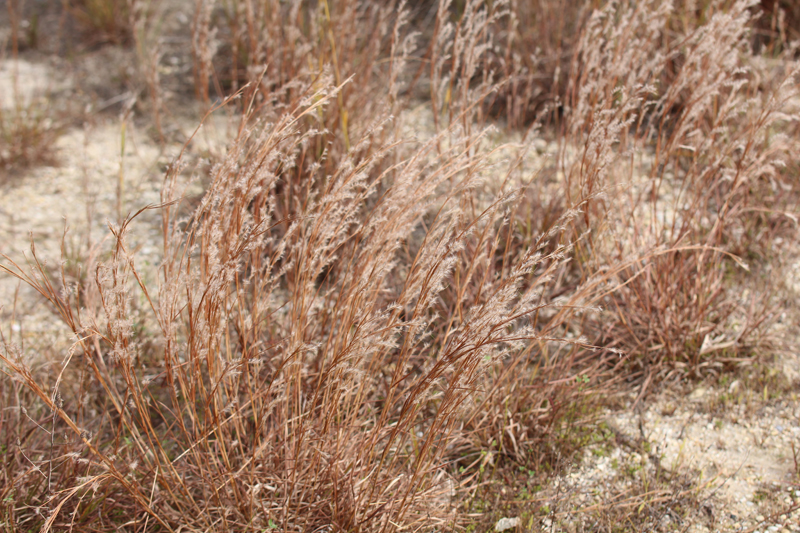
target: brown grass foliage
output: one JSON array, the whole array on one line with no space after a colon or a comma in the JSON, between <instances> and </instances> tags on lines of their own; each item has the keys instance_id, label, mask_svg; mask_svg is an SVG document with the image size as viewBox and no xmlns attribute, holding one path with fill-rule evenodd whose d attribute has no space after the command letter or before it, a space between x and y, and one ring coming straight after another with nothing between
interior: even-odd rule
<instances>
[{"instance_id":1,"label":"brown grass foliage","mask_svg":"<svg viewBox=\"0 0 800 533\"><path fill-rule=\"evenodd\" d=\"M138 19L149 3L141 0L63 0L64 9L78 25L86 42L90 46L97 46L105 44L128 44L132 42Z\"/></svg>"},{"instance_id":2,"label":"brown grass foliage","mask_svg":"<svg viewBox=\"0 0 800 533\"><path fill-rule=\"evenodd\" d=\"M55 163L55 154L53 148L53 144L58 137L61 126L58 119L53 117L52 109L46 98L34 98L26 102L20 98L12 108L0 109L0 171L6 172L10 170L35 164Z\"/></svg>"},{"instance_id":3,"label":"brown grass foliage","mask_svg":"<svg viewBox=\"0 0 800 533\"><path fill-rule=\"evenodd\" d=\"M189 211L181 202L182 156L165 173L162 205L146 207L112 228L107 254L88 254L81 275L45 265L32 248L27 263L7 256L2 270L33 288L74 335L72 348L42 365L10 330L1 330L2 520L16 530L245 531L458 530L468 519L463 504L480 484L488 459L551 472L583 444L598 398L620 376L638 376L642 387L667 373L705 372L764 348L772 311L768 292L733 287L758 275L762 243L792 230L796 143L788 133L797 121L797 68L791 46L777 59L752 53L752 2L716 2L691 24L676 25L683 13L662 2L588 4L549 25L556 3L531 12L525 2L438 1L428 17L412 17L403 4L197 0L192 29L194 84L199 99L209 105L214 91L242 113L239 134L207 176L210 184L198 206ZM144 209L160 210L163 259L156 276L145 273L126 237ZM401 121L417 83L423 89L436 132L428 138L404 139ZM529 125L518 142L497 147L487 113L499 102L512 125ZM525 163L537 134L554 137L557 153L533 171ZM556 80L535 90L524 78L546 63ZM536 46L546 51L547 62L532 62ZM537 110L535 100L543 95L550 104Z\"/></svg>"},{"instance_id":4,"label":"brown grass foliage","mask_svg":"<svg viewBox=\"0 0 800 533\"><path fill-rule=\"evenodd\" d=\"M29 46L36 41L35 30L29 30L25 36L21 30L21 9L17 2L8 2L7 10L10 26L10 38L0 46L0 60L5 60L9 55L13 58L7 65L9 79L5 85L12 95L6 94L0 107L0 173L1 180L9 170L40 163L54 163L54 151L52 145L57 138L61 127L61 121L54 107L46 96L38 94L28 94L28 89L19 83L19 66L16 62L21 47Z\"/></svg>"},{"instance_id":5,"label":"brown grass foliage","mask_svg":"<svg viewBox=\"0 0 800 533\"><path fill-rule=\"evenodd\" d=\"M698 371L710 353L741 353L769 321L763 294L734 294L726 282L735 267L749 268L735 253L758 258L758 253L747 254L760 241L771 238L783 227L782 218L794 219L794 213L770 208L778 192L789 194L797 188L782 171L797 142L783 133L782 124L796 121L796 99L797 65L789 60L771 68L751 56L747 34L750 3L737 1L729 10L713 15L707 23L686 34L673 48L663 48L657 31L668 22L669 9L643 5L620 20L615 10L596 13L585 34L587 55L578 54L572 70L565 138L585 138L583 149L572 154L566 145L562 157L570 194L588 198L600 188L615 201L596 201L585 210L585 225L597 227L593 260L608 253L612 263L636 253L640 259L618 279L621 287L609 295L608 304L616 318L602 324L604 338L618 344L644 366L659 365L666 360ZM608 46L591 46L587 43L600 41Z\"/></svg>"}]
</instances>

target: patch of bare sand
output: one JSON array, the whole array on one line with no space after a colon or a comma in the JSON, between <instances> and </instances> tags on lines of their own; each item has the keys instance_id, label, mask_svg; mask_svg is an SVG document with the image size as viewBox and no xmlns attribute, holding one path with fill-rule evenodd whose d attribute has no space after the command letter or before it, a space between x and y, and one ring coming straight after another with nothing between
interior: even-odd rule
<instances>
[{"instance_id":1,"label":"patch of bare sand","mask_svg":"<svg viewBox=\"0 0 800 533\"><path fill-rule=\"evenodd\" d=\"M800 441L800 408L792 398L761 407L754 413L748 413L743 405L729 406L724 417L715 417L704 412L702 404L708 396L716 393L699 386L687 398L655 401L639 414L627 410L609 414L609 423L628 435L642 435L654 447L664 466L673 470L686 468L699 472L701 482L709 482L701 495L720 530L736 530L760 525L777 505L791 506L794 502L797 481L791 445ZM795 511L782 518L778 517L761 525L766 530L771 527L800 531L800 511Z\"/></svg>"},{"instance_id":2,"label":"patch of bare sand","mask_svg":"<svg viewBox=\"0 0 800 533\"><path fill-rule=\"evenodd\" d=\"M31 241L35 244L37 256L50 272L56 272L62 260L81 262L93 250L109 250L110 226L117 224L120 218L161 201L160 193L166 169L185 148L182 143L191 139L185 151L189 160L202 167L204 158L221 156L235 131L229 116L219 112L209 117L198 130L199 119L176 117L171 143L160 145L147 130L149 126L132 115L124 122L113 115L94 114L85 116L84 127L67 129L50 148L58 165L33 167L14 171L0 183L0 252L24 267L31 259ZM71 334L34 291L9 275L0 277L0 324L6 337L40 359L44 356L37 347L45 346L58 352L72 343ZM52 99L80 97L70 70L56 64L15 59L0 61L0 107L7 108L30 105L33 98L43 99L45 105ZM129 228L128 243L136 253L137 267L153 282L161 256L160 213L156 210L144 211ZM95 54L83 59L82 82L99 77L104 70L100 55ZM197 182L186 182L187 195L199 195L203 190ZM190 107L188 111L202 117L201 111ZM119 97L131 97L127 92Z\"/></svg>"},{"instance_id":3,"label":"patch of bare sand","mask_svg":"<svg viewBox=\"0 0 800 533\"><path fill-rule=\"evenodd\" d=\"M0 61L0 109L9 109L19 106L24 107L30 105L33 100L46 94L70 89L72 85L72 79L68 74L57 70L47 63L37 62L32 62L22 59L9 59Z\"/></svg>"},{"instance_id":4,"label":"patch of bare sand","mask_svg":"<svg viewBox=\"0 0 800 533\"><path fill-rule=\"evenodd\" d=\"M62 236L67 260L79 259L109 234L108 223L116 224L118 216L118 187L122 182L122 214L159 201L163 152L129 124L125 128L125 148L121 149L122 130L119 123L109 121L83 130L72 130L61 136L52 149L58 152L59 166L33 168L8 180L0 196L0 251L21 265L32 259L31 242L35 244L37 256L50 270L57 267L62 259ZM46 307L42 298L10 276L0 276L0 303L7 318L12 313L17 287L22 297L16 301L16 311L11 328L11 338L17 341L41 341L42 334L47 336L49 344L57 346L70 342L65 327ZM152 222L156 213L143 213L144 223L133 225L130 240L142 260L155 265L158 255L156 246L157 228ZM120 159L124 170L120 175Z\"/></svg>"}]
</instances>

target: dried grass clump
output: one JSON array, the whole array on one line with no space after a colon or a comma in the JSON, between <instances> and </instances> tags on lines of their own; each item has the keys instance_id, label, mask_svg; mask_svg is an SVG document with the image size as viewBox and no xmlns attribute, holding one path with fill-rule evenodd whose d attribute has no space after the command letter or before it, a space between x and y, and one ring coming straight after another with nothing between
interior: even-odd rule
<instances>
[{"instance_id":1,"label":"dried grass clump","mask_svg":"<svg viewBox=\"0 0 800 533\"><path fill-rule=\"evenodd\" d=\"M568 77L575 54L579 53L580 44L585 37L588 22L594 12L606 8L609 2L586 0L566 5L562 2L550 0L512 1L508 3L508 14L495 24L491 59L485 63L485 69L500 72L507 83L490 101L488 107L492 113L504 118L511 127L527 126L534 122L545 112L556 110L555 120L559 118L561 105L569 93ZM799 37L800 5L786 0L755 0L748 5L749 20L747 41L757 53L769 57L777 57L788 52ZM666 18L660 17L662 33L657 41L648 44L653 51L660 45L665 54L684 36L707 24L716 15L727 12L736 6L734 0L700 2L683 0L658 3L655 9L670 8ZM679 58L672 58L660 73L666 84L680 67Z\"/></svg>"},{"instance_id":2,"label":"dried grass clump","mask_svg":"<svg viewBox=\"0 0 800 533\"><path fill-rule=\"evenodd\" d=\"M574 148L564 144L561 157L570 197L588 201L583 227L594 230L587 256L594 262L614 265L635 254L641 258L618 278L619 289L610 293L602 325L598 324L603 344L616 346L632 354L637 366L645 369L684 366L694 370L716 361L721 352L732 358L748 352L759 340L770 317L769 294L752 294L742 301L725 285L732 269L748 267L736 254L765 237L744 233L756 214L774 212L764 186L786 182L783 160L792 157L795 141L780 133L782 124L798 120L789 105L796 96L797 65L787 58L784 70L775 77L749 49L748 32L751 2L737 2L665 48L661 32L670 17L670 5L640 5L631 10L614 4L592 17L572 68L566 138L585 139ZM774 80L765 91L760 87L765 74ZM668 72L674 63L681 66L676 72ZM594 195L603 190L605 199Z\"/></svg>"},{"instance_id":3,"label":"dried grass clump","mask_svg":"<svg viewBox=\"0 0 800 533\"><path fill-rule=\"evenodd\" d=\"M257 108L279 104L295 107L304 87L327 75L332 75L337 85L342 86L336 97L336 105L328 106L316 117L316 125L323 127L328 134L320 137L319 150L327 149L332 161L338 161L341 153L347 151L364 132L358 129L396 106L399 86L406 82L396 77L414 46L414 36L408 33L406 11L394 1L385 3L361 2L356 0L315 2L266 0L248 0L230 3L216 0L197 0L192 27L193 74L195 90L200 100L207 103L215 93L219 98L232 94L249 82L244 97L248 101L252 92L256 93L255 104Z\"/></svg>"},{"instance_id":4,"label":"dried grass clump","mask_svg":"<svg viewBox=\"0 0 800 533\"><path fill-rule=\"evenodd\" d=\"M64 0L63 5L65 9L78 24L80 28L84 39L89 46L98 46L107 44L120 45L127 45L132 43L138 20L147 9L150 3L142 0Z\"/></svg>"},{"instance_id":5,"label":"dried grass clump","mask_svg":"<svg viewBox=\"0 0 800 533\"><path fill-rule=\"evenodd\" d=\"M4 84L10 94L5 94L0 107L0 183L14 170L37 164L53 164L55 160L55 151L53 146L63 126L55 107L47 94L32 94L30 89L21 84L19 70L19 51L26 43L20 41L21 7L14 2L8 2L8 11L10 26L10 38L0 46L0 60L6 64L4 69L12 82ZM7 57L6 44L9 49L11 60Z\"/></svg>"},{"instance_id":6,"label":"dried grass clump","mask_svg":"<svg viewBox=\"0 0 800 533\"><path fill-rule=\"evenodd\" d=\"M93 267L92 285L73 292L63 274L59 290L35 257L30 269L11 264L4 269L38 290L77 337L59 372L80 384L77 396L66 396L57 381L36 374L8 341L1 356L6 372L22 382L52 414L53 444L63 462L48 461L48 489L35 500L48 528L82 521L87 491L114 493L114 504L124 497L131 516L171 529L264 528L275 522L285 529L312 530L324 526L369 530L451 522L449 495L456 485L442 462L459 441L465 402L481 384L484 372L513 356L519 365L528 357L530 341L556 341L571 308L554 307L548 296L552 277L567 257L569 244L542 253L546 239L497 247L507 230L504 217L517 201L514 193L503 195L479 212L468 199L487 169L487 158L478 151L483 134L466 135L457 123L407 154L394 142L373 146L386 124L378 122L329 176L307 156L320 132L302 129L303 119L336 102L338 87L309 88L297 108L264 125L244 126L238 139L212 173L212 184L196 211L186 221L177 215L175 183L179 162L167 177L163 207L164 259L157 288L146 285L124 238L135 215L113 230L113 258ZM83 407L87 403L108 402L103 422L94 422ZM531 317L553 307L552 315L541 328ZM590 290L575 288L569 300L577 304ZM109 513L112 501L91 503ZM147 327L148 345L136 330ZM444 149L441 137L457 139Z\"/></svg>"},{"instance_id":7,"label":"dried grass clump","mask_svg":"<svg viewBox=\"0 0 800 533\"><path fill-rule=\"evenodd\" d=\"M54 120L52 113L52 106L46 98L36 98L24 103L21 98L12 108L0 109L0 169L4 174L14 169L39 164L54 164L56 153L53 146L60 133L61 127L58 120ZM4 176L0 174L0 181Z\"/></svg>"}]
</instances>

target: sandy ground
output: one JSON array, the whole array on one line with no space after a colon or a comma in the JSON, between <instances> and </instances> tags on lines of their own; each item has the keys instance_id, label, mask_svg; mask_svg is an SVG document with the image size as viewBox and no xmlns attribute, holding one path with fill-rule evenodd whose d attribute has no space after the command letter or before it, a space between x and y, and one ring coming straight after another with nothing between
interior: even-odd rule
<instances>
[{"instance_id":1,"label":"sandy ground","mask_svg":"<svg viewBox=\"0 0 800 533\"><path fill-rule=\"evenodd\" d=\"M748 413L745 405L726 406L724 415L718 416L709 415L707 401L723 392L699 387L686 397L679 398L666 395L652 402L640 413L622 411L608 414L609 424L625 434L633 436L643 435L647 442L651 443L664 466L671 469L686 468L699 472L701 481L708 484L701 499L715 522L714 530L742 531L751 527L761 527L765 530L778 531L784 528L790 531L800 531L800 511L796 510L767 519L776 509L795 507L794 503L800 499L800 491L790 444L800 442L800 408L794 398L785 398ZM609 467L605 462L597 464L596 470L603 472ZM709 530L708 526L695 526L696 531Z\"/></svg>"},{"instance_id":2,"label":"sandy ground","mask_svg":"<svg viewBox=\"0 0 800 533\"><path fill-rule=\"evenodd\" d=\"M167 166L174 161L184 146L179 141L161 144L154 139L146 121L132 114L115 116L101 111L104 106L113 105L122 107L131 94L123 92L109 103L87 104L86 109L101 108L96 112L88 112L82 125L68 127L57 139L51 148L56 165L11 170L0 178L0 252L23 267L32 260L31 243L35 245L36 257L54 274L62 261L74 262L92 251L108 251L111 241L110 227L118 225L119 220L146 206L160 204L161 188ZM71 342L64 327L33 291L10 276L2 275L0 279L0 305L5 321L3 331L16 341L28 342L28 352L37 353L37 344L62 347ZM0 61L0 104L3 110L41 98L63 98L76 92L75 74L44 63L33 63L22 60ZM154 279L161 256L160 216L157 209L142 212L129 227L128 239L137 256L137 266ZM186 159L197 165L204 164L203 157L224 149L231 131L226 116L215 116L208 119L186 150ZM198 121L179 119L174 139L188 139L197 127ZM199 185L189 174L186 178L186 193L193 196L202 193ZM83 68L102 68L103 61L92 57Z\"/></svg>"}]
</instances>

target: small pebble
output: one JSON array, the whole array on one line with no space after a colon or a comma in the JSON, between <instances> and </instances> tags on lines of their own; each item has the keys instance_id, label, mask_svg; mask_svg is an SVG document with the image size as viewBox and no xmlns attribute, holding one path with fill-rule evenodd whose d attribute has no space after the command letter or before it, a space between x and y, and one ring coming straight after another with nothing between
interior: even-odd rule
<instances>
[{"instance_id":1,"label":"small pebble","mask_svg":"<svg viewBox=\"0 0 800 533\"><path fill-rule=\"evenodd\" d=\"M511 518L503 518L498 521L495 526L495 531L500 532L510 529L515 528L519 525L520 521L519 517L513 517Z\"/></svg>"}]
</instances>

